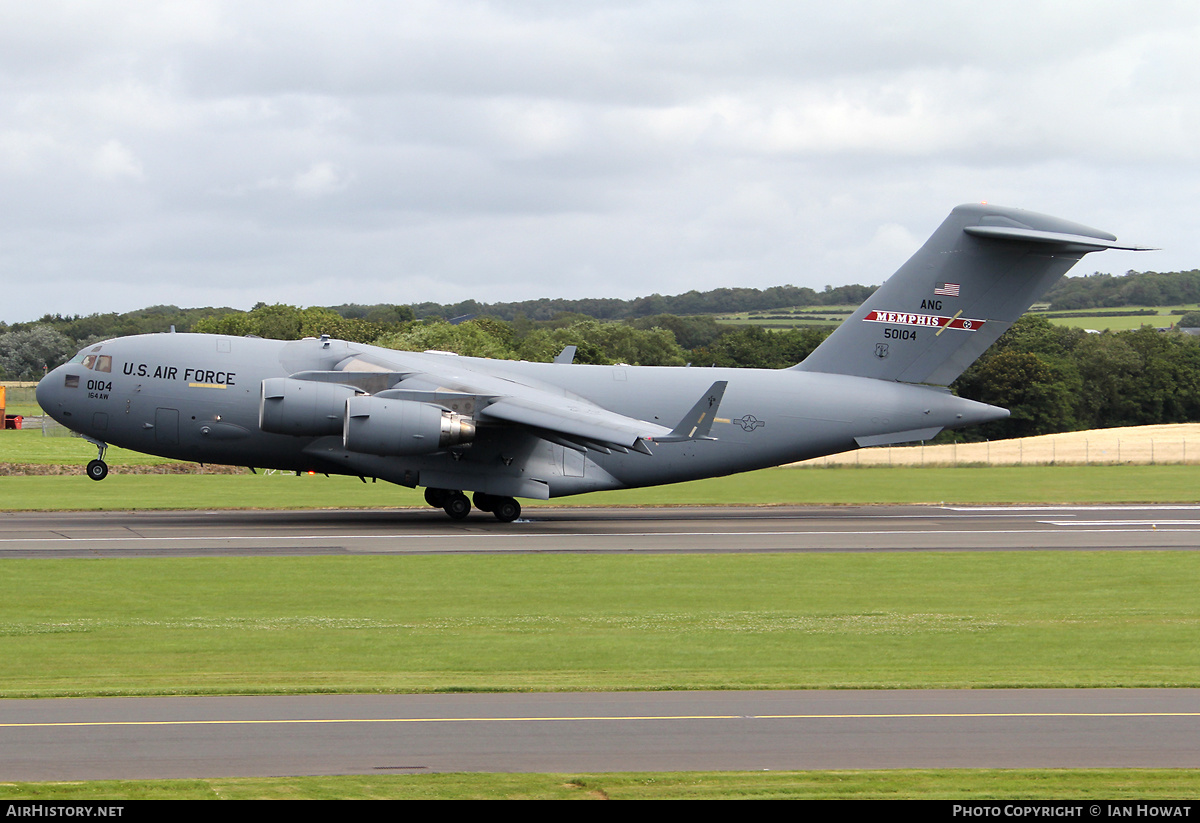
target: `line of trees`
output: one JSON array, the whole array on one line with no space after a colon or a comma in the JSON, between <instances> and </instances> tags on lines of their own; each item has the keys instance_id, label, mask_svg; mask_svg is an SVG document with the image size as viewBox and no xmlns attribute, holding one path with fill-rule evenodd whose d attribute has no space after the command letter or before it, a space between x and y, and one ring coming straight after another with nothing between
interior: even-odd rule
<instances>
[{"instance_id":1,"label":"line of trees","mask_svg":"<svg viewBox=\"0 0 1200 823\"><path fill-rule=\"evenodd\" d=\"M1136 330L1099 334L1054 325L1038 315L1025 315L951 386L961 396L1011 409L1011 417L971 431L977 436L995 439L1096 428L1200 421L1200 338L1178 331L1161 331L1147 327Z\"/></svg>"},{"instance_id":2,"label":"line of trees","mask_svg":"<svg viewBox=\"0 0 1200 823\"><path fill-rule=\"evenodd\" d=\"M1090 275L1063 278L1048 291L1045 298L1050 304L1051 311L1134 306L1167 306L1200 302L1200 270L1164 273L1128 271L1124 276L1097 273Z\"/></svg>"},{"instance_id":3,"label":"line of trees","mask_svg":"<svg viewBox=\"0 0 1200 823\"><path fill-rule=\"evenodd\" d=\"M605 311L631 314L618 322L579 312L559 312L543 319L550 306L568 303L586 308L590 301L540 301L506 306L534 307L533 314L516 312L510 319L487 314L453 324L440 318L484 305L467 303L444 306L420 319L433 306L359 305L302 308L261 303L248 312L227 308L180 309L174 306L156 306L130 313L67 317L47 315L35 323L0 324L0 380L36 379L90 343L121 335L176 330L288 339L325 334L348 340L410 350L439 349L475 356L548 361L567 345L577 345L576 363L784 368L803 360L832 330L832 326L774 330L719 324L712 315L664 313L632 316L650 306L664 304L729 308L730 301L758 299L769 293L795 307L796 288L788 286L766 291L730 289L665 298L655 295L635 301L597 301ZM951 386L959 395L1011 409L1012 417L972 431L977 437L1000 438L1091 428L1200 421L1200 337L1151 329L1099 334L1053 325L1038 315L1026 315ZM1200 271L1068 277L1049 294L1053 308L1070 308L1087 301L1117 301L1156 293L1163 299L1200 303ZM847 291L827 288L818 298L847 302ZM1183 316L1178 326L1200 325L1200 316ZM854 286L856 299L865 299L871 288Z\"/></svg>"},{"instance_id":4,"label":"line of trees","mask_svg":"<svg viewBox=\"0 0 1200 823\"><path fill-rule=\"evenodd\" d=\"M388 329L419 319L488 316L515 323L553 321L565 315L578 315L600 320L638 321L661 316L683 317L841 305L856 306L865 300L877 287L857 285L827 287L822 291L788 285L765 289L727 288L669 296L655 294L630 300L602 299L548 299L492 304L469 300L453 304L419 303L408 305L379 304L373 305L349 304L304 310L308 317L327 321L334 315ZM1122 276L1097 274L1063 278L1045 295L1052 312L1137 305L1148 306L1200 303L1200 269L1181 272L1129 272ZM109 313L80 316L46 315L34 322L8 324L0 321L0 334L25 330L35 325L49 326L81 346L92 340L167 330L171 326L182 332L189 331L202 319L245 316L246 312L227 307L182 308L172 305L160 305L121 314ZM260 302L252 312L268 307ZM230 320L230 329L238 325L236 320Z\"/></svg>"},{"instance_id":5,"label":"line of trees","mask_svg":"<svg viewBox=\"0 0 1200 823\"><path fill-rule=\"evenodd\" d=\"M440 317L448 319L470 315L486 315L509 321L523 317L536 321L552 320L563 314L580 314L600 320L620 320L642 318L665 314L680 316L761 311L790 307L809 306L859 305L878 287L854 284L837 287L827 286L821 293L810 288L787 285L760 290L752 288L722 288L704 292L694 291L672 296L655 294L630 300L606 299L543 299L505 303L482 303L470 300L455 304L420 303L412 306L416 318ZM368 307L341 306L334 309L352 311Z\"/></svg>"}]
</instances>

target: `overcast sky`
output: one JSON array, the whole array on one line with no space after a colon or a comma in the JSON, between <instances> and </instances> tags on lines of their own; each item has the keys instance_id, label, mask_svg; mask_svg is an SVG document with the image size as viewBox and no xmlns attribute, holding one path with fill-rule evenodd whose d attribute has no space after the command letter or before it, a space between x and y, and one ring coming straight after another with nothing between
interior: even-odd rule
<instances>
[{"instance_id":1,"label":"overcast sky","mask_svg":"<svg viewBox=\"0 0 1200 823\"><path fill-rule=\"evenodd\" d=\"M48 313L127 311L155 304L250 307L258 301L313 305L513 300L542 297L630 297L718 287L879 283L895 270L958 203L980 200L1054 214L1163 251L1090 255L1072 273L1200 268L1196 221L1200 191L1200 3L1187 2L822 2L588 1L198 2L0 0L0 321L27 321Z\"/></svg>"}]
</instances>

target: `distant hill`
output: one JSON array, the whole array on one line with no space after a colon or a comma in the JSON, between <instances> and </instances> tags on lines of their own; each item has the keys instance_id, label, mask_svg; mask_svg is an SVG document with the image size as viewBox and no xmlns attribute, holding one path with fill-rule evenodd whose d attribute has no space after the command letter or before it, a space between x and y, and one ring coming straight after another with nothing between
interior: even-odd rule
<instances>
[{"instance_id":1,"label":"distant hill","mask_svg":"<svg viewBox=\"0 0 1200 823\"><path fill-rule=\"evenodd\" d=\"M576 315L603 320L630 320L667 315L680 317L769 311L786 308L860 305L877 287L856 284L837 287L826 286L823 291L789 285L766 288L724 288L673 295L654 294L629 300L606 298L564 299L552 298L500 303L485 303L473 300L452 304L425 302L406 305L380 304L347 304L325 307L345 318L387 325L428 318L457 318L467 316L490 316L511 322L521 318L530 321L550 321L562 315ZM1172 306L1200 303L1200 269L1181 272L1129 272L1124 275L1096 274L1062 278L1044 297L1051 312L1130 306ZM0 322L0 333L25 330L34 325L48 325L75 343L111 337L168 330L172 326L182 333L190 330L200 319L247 313L230 307L181 308L173 305L160 305L129 312L66 316L48 314L34 321L9 325Z\"/></svg>"},{"instance_id":2,"label":"distant hill","mask_svg":"<svg viewBox=\"0 0 1200 823\"><path fill-rule=\"evenodd\" d=\"M577 314L602 320L625 320L664 314L680 316L758 311L799 306L818 306L862 303L877 287L854 284L835 288L828 286L820 293L810 288L787 285L768 288L764 290L749 288L720 288L704 292L694 291L672 296L655 294L630 300L603 298L568 299L550 298L504 303L481 303L472 299L455 304L416 303L412 307L416 318L435 317L452 318L467 315L487 315L510 321L522 316L530 320L551 320L561 314ZM365 317L376 307L351 305L329 307L346 317Z\"/></svg>"},{"instance_id":3,"label":"distant hill","mask_svg":"<svg viewBox=\"0 0 1200 823\"><path fill-rule=\"evenodd\" d=\"M1129 271L1125 275L1095 274L1063 278L1051 288L1043 299L1049 302L1050 311L1062 311L1129 306L1168 306L1200 302L1200 269L1167 273Z\"/></svg>"},{"instance_id":4,"label":"distant hill","mask_svg":"<svg viewBox=\"0 0 1200 823\"><path fill-rule=\"evenodd\" d=\"M402 323L415 319L436 318L448 319L469 316L489 316L512 322L520 317L533 321L553 320L561 315L580 315L601 320L629 320L660 315L686 316L757 311L794 307L860 304L877 287L856 285L828 287L821 291L788 285L764 289L742 288L725 288L667 296L656 294L629 300L590 298L574 300L545 298L507 303L485 303L469 300L454 304L418 303L410 305L376 304L347 304L325 307L345 318L385 324ZM129 312L66 316L47 314L37 320L9 325L0 322L0 333L25 330L34 325L46 325L75 342L136 334L166 331L173 325L178 332L188 332L200 319L247 313L230 307L181 308L173 305L160 305Z\"/></svg>"}]
</instances>

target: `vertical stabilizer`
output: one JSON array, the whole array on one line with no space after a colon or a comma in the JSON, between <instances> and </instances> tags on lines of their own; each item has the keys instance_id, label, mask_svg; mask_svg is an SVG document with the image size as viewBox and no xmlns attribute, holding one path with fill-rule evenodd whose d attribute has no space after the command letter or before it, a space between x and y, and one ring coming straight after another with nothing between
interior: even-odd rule
<instances>
[{"instance_id":1,"label":"vertical stabilizer","mask_svg":"<svg viewBox=\"0 0 1200 823\"><path fill-rule=\"evenodd\" d=\"M1110 248L1139 249L1117 244L1113 235L1071 222L1023 210L970 203L956 208L925 244L796 369L947 386L978 358L1000 335L1086 253Z\"/></svg>"}]
</instances>

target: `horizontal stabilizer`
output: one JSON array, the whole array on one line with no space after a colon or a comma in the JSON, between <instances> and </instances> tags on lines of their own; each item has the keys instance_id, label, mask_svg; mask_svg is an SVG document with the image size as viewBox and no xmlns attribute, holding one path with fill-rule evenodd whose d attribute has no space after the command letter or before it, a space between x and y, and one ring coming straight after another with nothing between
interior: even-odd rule
<instances>
[{"instance_id":1,"label":"horizontal stabilizer","mask_svg":"<svg viewBox=\"0 0 1200 823\"><path fill-rule=\"evenodd\" d=\"M1139 251L1155 250L1149 247L1117 243L1115 236L1110 240L1099 237L1061 232L1042 231L1004 226L966 226L963 231L973 236L999 240L1020 241L1053 245L1080 247L1089 251L1096 251L1108 249Z\"/></svg>"}]
</instances>

